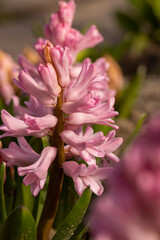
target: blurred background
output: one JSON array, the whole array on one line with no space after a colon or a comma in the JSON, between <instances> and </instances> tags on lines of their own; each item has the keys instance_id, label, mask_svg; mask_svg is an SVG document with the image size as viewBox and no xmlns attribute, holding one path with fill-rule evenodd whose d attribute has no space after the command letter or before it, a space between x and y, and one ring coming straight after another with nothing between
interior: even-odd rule
<instances>
[{"instance_id":1,"label":"blurred background","mask_svg":"<svg viewBox=\"0 0 160 240\"><path fill-rule=\"evenodd\" d=\"M16 0L11 1L7 0L0 0L0 46L6 51L11 54L15 57L19 54L26 45L33 45L36 38L35 34L36 35L48 20L51 13L55 12L58 8L58 0L34 0L36 1L28 0L22 0L24 1ZM125 0L98 0L100 1L92 0L76 0L77 8L74 20L74 27L83 30L88 28L91 24L95 23L104 37L106 43L115 44L119 42L122 36L121 31L115 22L114 16L114 12L119 9L123 9L126 4Z\"/></svg>"},{"instance_id":2,"label":"blurred background","mask_svg":"<svg viewBox=\"0 0 160 240\"><path fill-rule=\"evenodd\" d=\"M91 24L95 24L104 37L104 42L95 48L83 52L79 57L80 61L87 56L91 57L93 61L100 56L106 56L112 63L113 69L110 77L115 79L115 82L122 81L121 88L116 101L116 107L120 114L120 118L116 120L120 126L120 131L118 134L127 139L133 131L144 112L149 117L160 109L160 81L159 79L160 73L160 1L158 0L84 0L76 0L77 8L74 20L73 26L84 33ZM0 0L0 49L10 54L16 61L19 54L23 52L25 47L33 47L34 43L38 37L43 35L43 29L44 25L49 19L51 13L58 10L58 0L22 0Z\"/></svg>"}]
</instances>

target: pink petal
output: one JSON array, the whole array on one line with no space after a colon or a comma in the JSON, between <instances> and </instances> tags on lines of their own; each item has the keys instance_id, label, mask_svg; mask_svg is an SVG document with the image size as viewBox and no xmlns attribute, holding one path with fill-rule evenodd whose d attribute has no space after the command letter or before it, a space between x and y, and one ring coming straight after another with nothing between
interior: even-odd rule
<instances>
[{"instance_id":1,"label":"pink petal","mask_svg":"<svg viewBox=\"0 0 160 240\"><path fill-rule=\"evenodd\" d=\"M54 100L53 99L45 89L45 88L40 86L30 75L26 73L22 70L21 69L19 76L19 81L14 79L14 82L16 85L27 93L36 97L39 101L45 105L52 105L54 104Z\"/></svg>"},{"instance_id":2,"label":"pink petal","mask_svg":"<svg viewBox=\"0 0 160 240\"><path fill-rule=\"evenodd\" d=\"M57 75L54 68L53 67L50 63L48 63L46 68L44 65L40 64L38 68L39 73L44 84L47 88L50 94L54 96L58 96L59 95L61 91L61 87L58 84L57 79Z\"/></svg>"},{"instance_id":3,"label":"pink petal","mask_svg":"<svg viewBox=\"0 0 160 240\"><path fill-rule=\"evenodd\" d=\"M93 192L98 196L102 195L102 194L104 190L104 189L101 183L99 182L101 181L96 180L93 178L91 177L93 176L89 176L84 178L83 177L83 181L88 187L89 185L92 192Z\"/></svg>"},{"instance_id":4,"label":"pink petal","mask_svg":"<svg viewBox=\"0 0 160 240\"><path fill-rule=\"evenodd\" d=\"M81 179L81 178L78 177L75 182L75 186L74 184L75 188L75 189L79 196L81 196L83 192L87 187L86 183L85 185L84 183Z\"/></svg>"}]
</instances>

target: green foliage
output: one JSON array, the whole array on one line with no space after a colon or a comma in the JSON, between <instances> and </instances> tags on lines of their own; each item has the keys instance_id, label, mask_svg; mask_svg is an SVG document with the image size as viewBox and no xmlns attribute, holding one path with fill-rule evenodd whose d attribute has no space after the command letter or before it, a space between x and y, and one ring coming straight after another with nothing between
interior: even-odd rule
<instances>
[{"instance_id":1,"label":"green foliage","mask_svg":"<svg viewBox=\"0 0 160 240\"><path fill-rule=\"evenodd\" d=\"M43 143L41 138L32 137L29 142L29 143L31 146L37 153L41 153L41 152L43 148Z\"/></svg>"},{"instance_id":2,"label":"green foliage","mask_svg":"<svg viewBox=\"0 0 160 240\"><path fill-rule=\"evenodd\" d=\"M104 125L100 125L97 124L93 125L94 132L97 132L102 131L104 135L108 134L111 129L112 131L112 127Z\"/></svg>"},{"instance_id":3,"label":"green foliage","mask_svg":"<svg viewBox=\"0 0 160 240\"><path fill-rule=\"evenodd\" d=\"M0 168L0 228L1 228L6 218L5 202L4 201L4 188L3 190L4 186L4 174L5 168L3 163L1 163Z\"/></svg>"},{"instance_id":4,"label":"green foliage","mask_svg":"<svg viewBox=\"0 0 160 240\"><path fill-rule=\"evenodd\" d=\"M71 240L82 240L82 238L84 234L87 230L87 225L86 227L82 221L75 231L74 234L70 239Z\"/></svg>"},{"instance_id":5,"label":"green foliage","mask_svg":"<svg viewBox=\"0 0 160 240\"><path fill-rule=\"evenodd\" d=\"M160 44L160 2L159 0L125 0L128 1L127 11L120 10L115 13L115 16L119 25L125 32L122 41L117 46L111 47L111 55L113 49L113 56L117 59L121 59L124 54L131 54L132 58L134 56L138 57L145 51L143 50L149 49L150 45L155 45Z\"/></svg>"},{"instance_id":6,"label":"green foliage","mask_svg":"<svg viewBox=\"0 0 160 240\"><path fill-rule=\"evenodd\" d=\"M36 232L35 223L33 218L29 211L24 207L18 207L11 213L4 223L3 227L0 233L0 240L36 240Z\"/></svg>"},{"instance_id":7,"label":"green foliage","mask_svg":"<svg viewBox=\"0 0 160 240\"><path fill-rule=\"evenodd\" d=\"M33 216L35 220L36 224L37 227L40 218L40 214L41 215L45 200L47 192L49 180L49 173L44 187L45 188L43 188L35 199L34 203Z\"/></svg>"},{"instance_id":8,"label":"green foliage","mask_svg":"<svg viewBox=\"0 0 160 240\"><path fill-rule=\"evenodd\" d=\"M60 227L57 231L52 240L68 240L72 238L73 240L73 235L78 226L81 222L89 205L91 197L91 194L89 189L86 189L80 198L77 202L75 206L74 206L69 214L65 219Z\"/></svg>"},{"instance_id":9,"label":"green foliage","mask_svg":"<svg viewBox=\"0 0 160 240\"><path fill-rule=\"evenodd\" d=\"M61 224L67 216L72 209L78 199L78 195L75 190L73 181L70 177L64 176L63 186L62 189L60 201L58 210L54 223L54 228L57 229L59 228Z\"/></svg>"},{"instance_id":10,"label":"green foliage","mask_svg":"<svg viewBox=\"0 0 160 240\"><path fill-rule=\"evenodd\" d=\"M22 177L18 176L18 173L16 176L15 182L16 180L16 190L15 199L14 208L18 207L19 206L24 206L29 209L31 213L32 212L34 207L34 202L35 198L32 194L30 190L30 186L26 186L23 184L23 180Z\"/></svg>"},{"instance_id":11,"label":"green foliage","mask_svg":"<svg viewBox=\"0 0 160 240\"><path fill-rule=\"evenodd\" d=\"M15 192L16 184L13 178L13 176L11 172L14 172L15 171L14 168L10 168L6 167L6 174L5 189L5 202L7 217L10 214L13 208L14 202L14 196Z\"/></svg>"},{"instance_id":12,"label":"green foliage","mask_svg":"<svg viewBox=\"0 0 160 240\"><path fill-rule=\"evenodd\" d=\"M117 107L116 109L118 110L119 114L120 117L124 118L128 118L132 109L133 105L134 104L139 92L141 83L143 78L144 78L144 69L139 69L134 77L129 83L127 87L122 94Z\"/></svg>"},{"instance_id":13,"label":"green foliage","mask_svg":"<svg viewBox=\"0 0 160 240\"><path fill-rule=\"evenodd\" d=\"M119 154L119 156L121 156L127 147L132 143L135 138L139 133L144 122L146 118L147 114L145 113L143 113L140 117L132 133L129 137L126 142L123 143L121 150Z\"/></svg>"},{"instance_id":14,"label":"green foliage","mask_svg":"<svg viewBox=\"0 0 160 240\"><path fill-rule=\"evenodd\" d=\"M147 0L148 5L151 7L157 19L160 21L160 1L158 0Z\"/></svg>"},{"instance_id":15,"label":"green foliage","mask_svg":"<svg viewBox=\"0 0 160 240\"><path fill-rule=\"evenodd\" d=\"M132 31L136 33L139 32L139 26L135 19L125 13L121 12L117 12L116 15L116 17L119 23L122 27L123 28L128 31Z\"/></svg>"}]
</instances>

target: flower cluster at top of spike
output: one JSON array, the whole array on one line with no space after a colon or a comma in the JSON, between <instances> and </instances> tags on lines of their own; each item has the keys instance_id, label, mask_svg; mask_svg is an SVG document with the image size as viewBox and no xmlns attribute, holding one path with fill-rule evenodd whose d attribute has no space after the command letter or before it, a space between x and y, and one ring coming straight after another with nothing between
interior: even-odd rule
<instances>
[{"instance_id":1,"label":"flower cluster at top of spike","mask_svg":"<svg viewBox=\"0 0 160 240\"><path fill-rule=\"evenodd\" d=\"M60 134L62 140L65 144L64 149L66 161L62 164L65 174L73 178L76 191L80 196L88 185L92 191L99 196L103 191L103 187L100 181L108 176L108 172L112 169L103 161L110 159L116 161L120 160L112 153L119 147L122 142L122 138L115 138L115 130L110 131L106 136L101 132L94 133L92 126L94 124L106 125L118 129L112 118L118 114L113 108L115 99L114 100L115 91L108 89L108 79L106 72L108 65L103 58L98 59L95 63L91 63L91 59L86 59L81 63L76 63L76 56L81 50L94 46L104 39L93 24L84 36L77 30L71 27L75 11L75 4L72 0L69 2L59 1L59 9L56 13L52 14L49 22L44 28L45 39L40 38L36 43L35 47L41 58L41 63L35 65L30 62L22 55L19 58L19 63L22 68L17 79L14 79L14 83L24 92L29 95L29 100L25 103L26 107L20 105L17 96L13 97L15 116L10 115L6 110L2 110L1 115L3 125L0 126L0 130L4 131L0 138L10 136L18 138L18 144L14 142L10 143L9 147L1 150L1 155L8 166L17 166L19 175L24 177L23 183L31 186L31 191L35 196L43 188L45 183L49 166L55 159L58 149L54 146L49 146L43 149L41 154L36 153L27 142L23 136L43 137L48 135L54 139L54 128L59 120L58 116L54 116L54 110L56 107L58 99L63 93L63 102L62 106L64 129ZM97 165L96 160L97 156L102 161L101 168ZM79 162L82 158L84 163Z\"/></svg>"}]
</instances>

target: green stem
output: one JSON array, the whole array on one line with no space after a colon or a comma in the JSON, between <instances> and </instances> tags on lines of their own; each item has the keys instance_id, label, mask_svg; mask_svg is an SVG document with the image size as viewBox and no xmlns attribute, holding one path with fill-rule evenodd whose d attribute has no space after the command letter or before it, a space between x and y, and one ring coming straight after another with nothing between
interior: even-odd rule
<instances>
[{"instance_id":1,"label":"green stem","mask_svg":"<svg viewBox=\"0 0 160 240\"><path fill-rule=\"evenodd\" d=\"M55 115L58 119L57 125L56 126L54 130L53 147L54 145L57 149L57 155L51 166L50 177L47 194L46 197L44 205L40 219L37 230L37 240L47 240L55 218L59 203L63 180L64 172L63 174L62 164L65 160L64 149L64 144L59 134L63 131L64 127L63 118L63 113L61 109L62 108L63 98L63 91L60 96L57 100L57 104L55 110Z\"/></svg>"}]
</instances>

